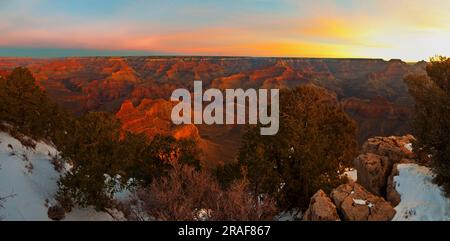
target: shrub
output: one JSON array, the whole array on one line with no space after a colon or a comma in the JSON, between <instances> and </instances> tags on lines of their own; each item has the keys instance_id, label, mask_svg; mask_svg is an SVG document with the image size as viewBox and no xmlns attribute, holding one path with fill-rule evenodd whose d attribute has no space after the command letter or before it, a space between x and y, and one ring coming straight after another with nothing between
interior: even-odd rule
<instances>
[{"instance_id":1,"label":"shrub","mask_svg":"<svg viewBox=\"0 0 450 241\"><path fill-rule=\"evenodd\" d=\"M149 187L138 189L134 202L132 202L134 211L134 218L150 217L159 220L175 220L179 221L198 220L272 220L276 212L274 201L269 198L263 198L256 200L250 191L247 180L242 180L232 184L229 189L222 189L214 178L210 174L205 171L197 171L192 167L175 163L167 176L154 181Z\"/></svg>"}]
</instances>

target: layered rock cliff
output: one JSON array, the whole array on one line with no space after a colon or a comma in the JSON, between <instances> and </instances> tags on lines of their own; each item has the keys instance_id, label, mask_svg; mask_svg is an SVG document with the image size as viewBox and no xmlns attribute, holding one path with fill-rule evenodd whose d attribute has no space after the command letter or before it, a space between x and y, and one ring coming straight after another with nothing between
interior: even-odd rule
<instances>
[{"instance_id":1,"label":"layered rock cliff","mask_svg":"<svg viewBox=\"0 0 450 241\"><path fill-rule=\"evenodd\" d=\"M425 63L410 64L397 60L386 61L378 59L318 59L296 58L246 58L224 57L88 57L82 58L38 59L14 58L0 58L0 75L7 75L14 67L21 66L29 68L34 74L40 86L46 89L52 98L65 107L78 114L93 110L116 112L125 123L125 128L137 132L144 132L150 136L163 132L174 135L171 125L159 116L147 112L158 113L155 109L162 108L161 112L167 111L168 105L161 102L168 99L172 91L177 88L186 88L192 90L193 80L202 80L204 88L291 88L302 84L313 83L324 87L335 92L343 107L358 124L358 139L361 143L369 137L379 135L403 135L410 131L406 121L410 119L413 111L413 102L403 81L403 76L414 73L423 73ZM180 132L177 136L192 136L198 128L199 134L210 142L207 146L215 146L213 151L228 150L220 155L219 161L232 158L238 148L241 128L233 126L207 127L198 125L197 128L190 127ZM214 153L210 149L205 152Z\"/></svg>"}]
</instances>

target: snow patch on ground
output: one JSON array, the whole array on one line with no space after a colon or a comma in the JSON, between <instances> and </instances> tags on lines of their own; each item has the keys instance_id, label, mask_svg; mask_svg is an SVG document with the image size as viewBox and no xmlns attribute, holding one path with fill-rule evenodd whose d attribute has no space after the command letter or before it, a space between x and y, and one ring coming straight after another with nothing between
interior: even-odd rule
<instances>
[{"instance_id":1,"label":"snow patch on ground","mask_svg":"<svg viewBox=\"0 0 450 241\"><path fill-rule=\"evenodd\" d=\"M275 218L276 221L297 221L302 219L303 215L303 213L298 209L291 209L293 210L284 211L279 213Z\"/></svg>"},{"instance_id":2,"label":"snow patch on ground","mask_svg":"<svg viewBox=\"0 0 450 241\"><path fill-rule=\"evenodd\" d=\"M396 191L401 195L401 201L395 209L397 212L393 220L396 221L408 220L415 221L450 221L450 203L449 199L445 197L440 187L433 183L432 181L434 174L429 168L415 164L399 164L397 167L399 171L399 175L394 177Z\"/></svg>"},{"instance_id":3,"label":"snow patch on ground","mask_svg":"<svg viewBox=\"0 0 450 241\"><path fill-rule=\"evenodd\" d=\"M47 215L48 206L55 203L54 196L57 190L57 182L59 178L59 174L50 162L51 156L56 156L59 152L53 147L41 142L37 143L36 148L32 149L24 147L20 142L6 133L0 132L0 196L9 196L2 204L3 208L0 208L0 218L3 220L28 220L33 221L50 220ZM115 219L109 213L98 212L91 208L74 208L71 213L66 214L66 220L111 220Z\"/></svg>"}]
</instances>

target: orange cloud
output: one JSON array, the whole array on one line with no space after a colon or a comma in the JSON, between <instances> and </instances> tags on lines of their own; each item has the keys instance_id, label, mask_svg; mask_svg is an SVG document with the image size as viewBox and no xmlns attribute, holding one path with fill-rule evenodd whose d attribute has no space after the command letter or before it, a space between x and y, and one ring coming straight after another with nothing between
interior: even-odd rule
<instances>
[{"instance_id":1,"label":"orange cloud","mask_svg":"<svg viewBox=\"0 0 450 241\"><path fill-rule=\"evenodd\" d=\"M255 12L246 12L232 13L233 17L226 17L223 22L215 21L211 23L192 24L184 24L183 20L167 23L160 19L153 21L133 21L122 18L116 21L101 20L93 22L84 21L80 18L71 18L59 15L39 17L33 16L23 17L13 13L0 17L0 46L50 47L55 48L81 48L107 50L155 51L175 54L202 55L288 56L311 57L351 57L402 58L408 60L420 60L436 54L450 55L450 16L447 12L450 7L450 0L412 1L401 0L395 1L382 0L378 1L368 1L364 4L354 3L351 9L336 5L334 1L317 0L311 3L292 1L292 8L289 14L270 12L269 16ZM208 14L207 8L187 8L186 16ZM222 8L216 8L218 15Z\"/></svg>"}]
</instances>

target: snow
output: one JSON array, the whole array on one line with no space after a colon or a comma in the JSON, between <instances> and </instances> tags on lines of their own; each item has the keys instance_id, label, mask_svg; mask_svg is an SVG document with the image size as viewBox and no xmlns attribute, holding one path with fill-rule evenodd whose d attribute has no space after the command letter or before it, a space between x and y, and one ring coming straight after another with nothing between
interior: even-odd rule
<instances>
[{"instance_id":1,"label":"snow","mask_svg":"<svg viewBox=\"0 0 450 241\"><path fill-rule=\"evenodd\" d=\"M56 156L59 152L53 147L41 142L37 143L36 148L32 149L24 147L20 142L6 133L0 131L0 197L9 196L2 204L3 208L0 208L0 218L3 220L28 220L33 221L50 220L47 215L48 206L55 203L54 196L57 190L57 183L60 174L56 171L50 162L51 156ZM98 212L91 208L85 208L83 209L75 207L71 213L66 214L66 220L114 220L110 214L102 212Z\"/></svg>"},{"instance_id":2,"label":"snow","mask_svg":"<svg viewBox=\"0 0 450 241\"><path fill-rule=\"evenodd\" d=\"M356 182L357 180L357 170L352 168L353 169L346 169L344 173L345 176L347 176L347 178L351 180Z\"/></svg>"},{"instance_id":3,"label":"snow","mask_svg":"<svg viewBox=\"0 0 450 241\"><path fill-rule=\"evenodd\" d=\"M353 199L353 203L354 203L358 205L366 205L366 200L358 199Z\"/></svg>"},{"instance_id":4,"label":"snow","mask_svg":"<svg viewBox=\"0 0 450 241\"><path fill-rule=\"evenodd\" d=\"M203 208L199 210L194 210L194 220L197 221L208 221L212 216L212 211L211 209L207 209Z\"/></svg>"},{"instance_id":5,"label":"snow","mask_svg":"<svg viewBox=\"0 0 450 241\"><path fill-rule=\"evenodd\" d=\"M393 220L398 221L410 220L411 221L450 221L450 203L448 198L446 198L440 187L433 183L432 181L434 174L429 168L415 164L399 164L397 167L399 171L399 175L394 178L396 189L401 196L401 201L395 209L397 212Z\"/></svg>"},{"instance_id":6,"label":"snow","mask_svg":"<svg viewBox=\"0 0 450 241\"><path fill-rule=\"evenodd\" d=\"M293 210L284 211L280 212L275 218L276 221L294 221L301 220L303 216L303 213L298 209L291 209Z\"/></svg>"},{"instance_id":7,"label":"snow","mask_svg":"<svg viewBox=\"0 0 450 241\"><path fill-rule=\"evenodd\" d=\"M112 211L109 213L103 212L99 212L95 211L91 208L77 208L72 211L66 215L65 221L109 221L124 220L123 214L117 211Z\"/></svg>"},{"instance_id":8,"label":"snow","mask_svg":"<svg viewBox=\"0 0 450 241\"><path fill-rule=\"evenodd\" d=\"M367 201L368 200L358 199L353 199L353 203L357 205L366 205L370 208L373 208L375 205L374 204ZM353 194L353 191L352 192Z\"/></svg>"},{"instance_id":9,"label":"snow","mask_svg":"<svg viewBox=\"0 0 450 241\"><path fill-rule=\"evenodd\" d=\"M412 143L407 143L409 144L405 144L404 147L408 150L412 152L413 150Z\"/></svg>"}]
</instances>

